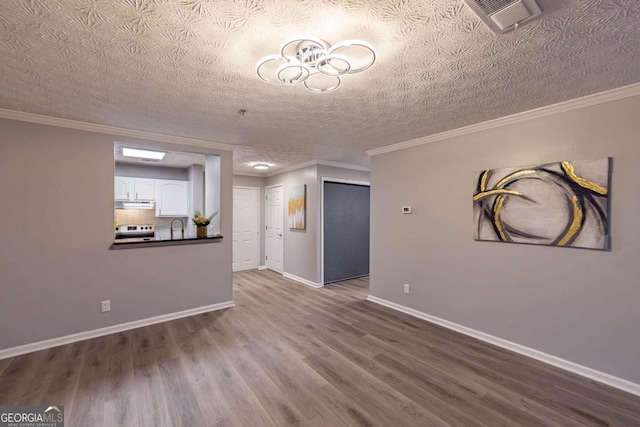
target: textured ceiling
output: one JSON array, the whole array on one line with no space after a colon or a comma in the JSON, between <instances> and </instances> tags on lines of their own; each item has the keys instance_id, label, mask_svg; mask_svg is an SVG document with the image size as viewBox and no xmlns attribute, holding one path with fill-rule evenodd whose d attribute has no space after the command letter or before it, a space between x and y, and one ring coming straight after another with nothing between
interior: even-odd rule
<instances>
[{"instance_id":1,"label":"textured ceiling","mask_svg":"<svg viewBox=\"0 0 640 427\"><path fill-rule=\"evenodd\" d=\"M298 0L3 0L0 9L0 108L237 145L234 166L237 172L250 171L249 162L272 162L275 169L316 159L367 165L366 150L445 131L640 81L640 2L636 0L575 0L539 1L545 11L542 17L504 35L493 34L461 0ZM309 33L332 43L358 37L375 45L379 61L367 72L345 78L343 86L331 94L312 94L300 86L286 87L266 84L254 74L257 60L276 51L286 37Z\"/></svg>"}]
</instances>

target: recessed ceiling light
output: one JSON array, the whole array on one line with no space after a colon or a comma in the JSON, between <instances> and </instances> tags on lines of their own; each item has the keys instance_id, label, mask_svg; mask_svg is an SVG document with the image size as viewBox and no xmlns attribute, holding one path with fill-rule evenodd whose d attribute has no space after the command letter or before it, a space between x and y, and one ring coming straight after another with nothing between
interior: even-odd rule
<instances>
[{"instance_id":1,"label":"recessed ceiling light","mask_svg":"<svg viewBox=\"0 0 640 427\"><path fill-rule=\"evenodd\" d=\"M133 157L137 158L146 159L162 160L165 156L167 152L154 151L139 149L128 148L122 147L122 155L126 157Z\"/></svg>"},{"instance_id":2,"label":"recessed ceiling light","mask_svg":"<svg viewBox=\"0 0 640 427\"><path fill-rule=\"evenodd\" d=\"M266 170L270 169L270 166L266 164L263 163L253 164L253 168L257 170Z\"/></svg>"}]
</instances>

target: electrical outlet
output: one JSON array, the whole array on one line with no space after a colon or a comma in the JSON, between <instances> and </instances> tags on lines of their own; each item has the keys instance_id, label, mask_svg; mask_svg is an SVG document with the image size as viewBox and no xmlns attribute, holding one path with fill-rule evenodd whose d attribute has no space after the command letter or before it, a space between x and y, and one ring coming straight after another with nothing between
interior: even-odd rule
<instances>
[{"instance_id":1,"label":"electrical outlet","mask_svg":"<svg viewBox=\"0 0 640 427\"><path fill-rule=\"evenodd\" d=\"M102 313L109 312L111 308L110 307L110 300L103 300L105 301L101 301L101 311Z\"/></svg>"},{"instance_id":2,"label":"electrical outlet","mask_svg":"<svg viewBox=\"0 0 640 427\"><path fill-rule=\"evenodd\" d=\"M404 284L404 293L406 294L410 294L410 285L408 284Z\"/></svg>"}]
</instances>

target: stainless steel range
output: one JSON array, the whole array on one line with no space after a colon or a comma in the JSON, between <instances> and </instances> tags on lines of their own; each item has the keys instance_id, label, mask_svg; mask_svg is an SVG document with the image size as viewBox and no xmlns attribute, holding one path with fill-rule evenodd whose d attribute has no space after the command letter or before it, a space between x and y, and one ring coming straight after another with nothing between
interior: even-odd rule
<instances>
[{"instance_id":1,"label":"stainless steel range","mask_svg":"<svg viewBox=\"0 0 640 427\"><path fill-rule=\"evenodd\" d=\"M138 239L142 241L151 240L155 239L155 230L154 225L120 225L115 228L115 239Z\"/></svg>"}]
</instances>

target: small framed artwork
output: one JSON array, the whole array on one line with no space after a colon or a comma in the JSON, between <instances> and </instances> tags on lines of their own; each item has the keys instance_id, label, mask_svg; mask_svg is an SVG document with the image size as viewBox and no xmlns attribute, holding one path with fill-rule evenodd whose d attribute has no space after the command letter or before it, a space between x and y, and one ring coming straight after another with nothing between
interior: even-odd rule
<instances>
[{"instance_id":1,"label":"small framed artwork","mask_svg":"<svg viewBox=\"0 0 640 427\"><path fill-rule=\"evenodd\" d=\"M288 209L288 214L289 228L295 230L306 230L306 184L294 185L289 188Z\"/></svg>"},{"instance_id":2,"label":"small framed artwork","mask_svg":"<svg viewBox=\"0 0 640 427\"><path fill-rule=\"evenodd\" d=\"M523 167L476 171L474 180L473 203L475 240L530 244L603 250L609 250L609 208L610 196L609 183L611 158L563 161Z\"/></svg>"}]
</instances>

